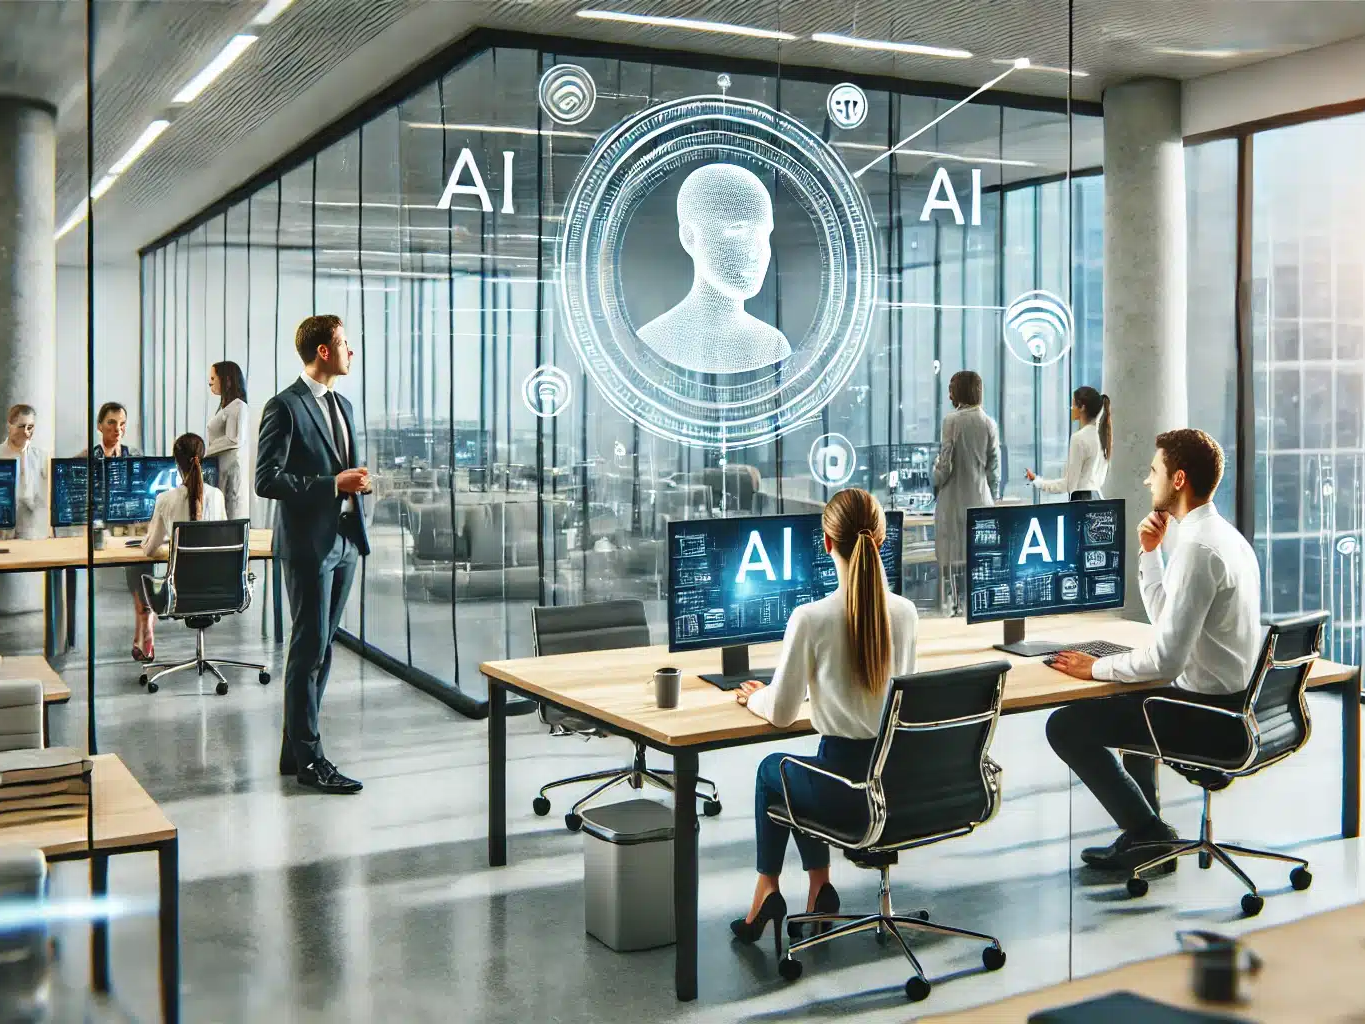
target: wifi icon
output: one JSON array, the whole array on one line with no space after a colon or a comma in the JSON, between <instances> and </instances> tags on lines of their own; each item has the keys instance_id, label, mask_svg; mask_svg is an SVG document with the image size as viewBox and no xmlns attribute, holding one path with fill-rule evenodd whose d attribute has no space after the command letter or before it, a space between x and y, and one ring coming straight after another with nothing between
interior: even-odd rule
<instances>
[{"instance_id":1,"label":"wifi icon","mask_svg":"<svg viewBox=\"0 0 1365 1024\"><path fill-rule=\"evenodd\" d=\"M1021 294L1005 309L1003 321L1003 338L1010 352L1020 361L1033 366L1045 366L1058 361L1069 352L1073 342L1074 322L1071 308L1061 297L1045 290L1031 290Z\"/></svg>"},{"instance_id":2,"label":"wifi icon","mask_svg":"<svg viewBox=\"0 0 1365 1024\"><path fill-rule=\"evenodd\" d=\"M570 403L572 396L571 380L564 371L552 364L543 364L528 374L523 383L522 395L525 405L536 417L547 418L559 415Z\"/></svg>"},{"instance_id":3,"label":"wifi icon","mask_svg":"<svg viewBox=\"0 0 1365 1024\"><path fill-rule=\"evenodd\" d=\"M547 115L557 123L568 125L578 124L587 118L595 105L596 96L595 83L586 69L574 64L559 64L548 69L541 77L538 92L540 105Z\"/></svg>"}]
</instances>

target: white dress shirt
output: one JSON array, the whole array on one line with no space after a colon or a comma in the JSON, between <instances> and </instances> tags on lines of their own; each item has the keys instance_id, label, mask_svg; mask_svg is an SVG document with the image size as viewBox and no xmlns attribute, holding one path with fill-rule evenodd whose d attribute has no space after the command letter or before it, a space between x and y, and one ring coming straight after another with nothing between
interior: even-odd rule
<instances>
[{"instance_id":1,"label":"white dress shirt","mask_svg":"<svg viewBox=\"0 0 1365 1024\"><path fill-rule=\"evenodd\" d=\"M1062 477L1045 479L1037 476L1032 482L1034 487L1043 492L1069 494L1076 491L1089 490L1100 493L1107 475L1109 461L1104 455L1097 427L1093 421L1075 431L1071 438L1066 466Z\"/></svg>"},{"instance_id":2,"label":"white dress shirt","mask_svg":"<svg viewBox=\"0 0 1365 1024\"><path fill-rule=\"evenodd\" d=\"M1164 565L1160 548L1140 556L1139 567L1142 599L1156 634L1155 645L1096 660L1091 672L1096 680L1121 682L1172 680L1181 688L1205 694L1232 694L1246 689L1265 635L1261 623L1261 575L1255 553L1245 538L1208 503L1190 512L1181 522L1169 565Z\"/></svg>"},{"instance_id":3,"label":"white dress shirt","mask_svg":"<svg viewBox=\"0 0 1365 1024\"><path fill-rule=\"evenodd\" d=\"M164 491L157 496L152 519L142 545L143 553L150 555L170 541L173 524L192 520L188 490L186 485L182 484L173 490ZM201 521L224 521L227 517L224 495L218 488L205 484Z\"/></svg>"},{"instance_id":4,"label":"white dress shirt","mask_svg":"<svg viewBox=\"0 0 1365 1024\"><path fill-rule=\"evenodd\" d=\"M306 373L302 373L300 378L307 386L317 402L322 414L323 421L328 432L328 439L332 441L331 428L331 410L326 397L332 389L314 379ZM339 401L337 407L337 417L344 446L343 450L338 453L344 464L347 459L351 440L345 417L342 413ZM347 496L344 503L344 511L354 513L358 511L355 496Z\"/></svg>"},{"instance_id":5,"label":"white dress shirt","mask_svg":"<svg viewBox=\"0 0 1365 1024\"><path fill-rule=\"evenodd\" d=\"M842 585L834 593L818 601L798 607L788 620L779 661L771 684L752 695L747 704L748 710L782 728L797 720L803 702L809 693L812 725L821 735L870 740L878 734L886 689L873 695L855 680L855 659L846 616L845 589ZM913 602L887 591L886 597L891 630L891 677L914 672L918 615Z\"/></svg>"},{"instance_id":6,"label":"white dress shirt","mask_svg":"<svg viewBox=\"0 0 1365 1024\"><path fill-rule=\"evenodd\" d=\"M16 513L16 535L22 538L46 537L48 533L48 486L47 481L48 461L44 453L31 442L21 450L15 449L6 438L0 445L0 459L13 459L17 461Z\"/></svg>"}]
</instances>

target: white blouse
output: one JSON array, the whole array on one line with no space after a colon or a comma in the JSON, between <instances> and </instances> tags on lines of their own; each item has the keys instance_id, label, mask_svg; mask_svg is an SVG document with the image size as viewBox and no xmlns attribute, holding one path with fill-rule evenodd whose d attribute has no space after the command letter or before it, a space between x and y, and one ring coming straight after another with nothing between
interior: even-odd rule
<instances>
[{"instance_id":1,"label":"white blouse","mask_svg":"<svg viewBox=\"0 0 1365 1024\"><path fill-rule=\"evenodd\" d=\"M142 543L142 549L145 554L151 555L170 541L174 523L192 520L188 489L182 484L173 490L165 491L158 495L147 534ZM202 521L224 521L227 517L224 496L218 488L205 484L204 493Z\"/></svg>"},{"instance_id":2,"label":"white blouse","mask_svg":"<svg viewBox=\"0 0 1365 1024\"><path fill-rule=\"evenodd\" d=\"M878 734L886 689L872 695L856 681L853 655L846 616L846 589L842 586L831 595L796 609L787 623L780 658L771 684L749 697L747 709L781 728L791 725L798 717L802 704L809 693L812 725L821 735L870 740ZM918 614L913 602L887 591L886 597L891 630L891 677L914 673Z\"/></svg>"},{"instance_id":3,"label":"white blouse","mask_svg":"<svg viewBox=\"0 0 1365 1024\"><path fill-rule=\"evenodd\" d=\"M1100 494L1107 475L1109 461L1104 455L1097 427L1093 422L1080 428L1071 437L1067 462L1063 477L1047 479L1036 477L1032 482L1034 487L1044 492L1068 494L1077 491L1090 490Z\"/></svg>"},{"instance_id":4,"label":"white blouse","mask_svg":"<svg viewBox=\"0 0 1365 1024\"><path fill-rule=\"evenodd\" d=\"M215 412L207 421L206 456L214 456L224 451L248 448L250 441L248 430L249 410L245 402L240 399L234 399L231 403Z\"/></svg>"}]
</instances>

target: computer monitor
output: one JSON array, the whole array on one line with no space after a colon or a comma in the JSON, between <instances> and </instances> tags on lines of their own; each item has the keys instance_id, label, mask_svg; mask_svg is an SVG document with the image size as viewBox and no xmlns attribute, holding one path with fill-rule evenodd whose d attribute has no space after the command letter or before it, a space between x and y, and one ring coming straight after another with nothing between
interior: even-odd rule
<instances>
[{"instance_id":1,"label":"computer monitor","mask_svg":"<svg viewBox=\"0 0 1365 1024\"><path fill-rule=\"evenodd\" d=\"M176 489L182 482L175 458L162 456L137 456L105 459L105 497L104 520L109 525L131 525L149 522L153 515L157 496L164 491ZM218 486L219 464L216 456L203 460L202 466L205 483L211 486Z\"/></svg>"},{"instance_id":2,"label":"computer monitor","mask_svg":"<svg viewBox=\"0 0 1365 1024\"><path fill-rule=\"evenodd\" d=\"M879 482L887 487L895 506L914 512L926 512L934 509L933 467L940 448L939 443L904 443L885 446L885 460L879 468Z\"/></svg>"},{"instance_id":3,"label":"computer monitor","mask_svg":"<svg viewBox=\"0 0 1365 1024\"><path fill-rule=\"evenodd\" d=\"M669 576L669 651L722 647L722 675L731 676L748 672L748 644L781 640L790 616L797 607L825 597L839 586L833 561L823 548L820 513L675 521L668 524ZM887 533L880 552L890 588L901 593L903 515L887 511Z\"/></svg>"},{"instance_id":4,"label":"computer monitor","mask_svg":"<svg viewBox=\"0 0 1365 1024\"><path fill-rule=\"evenodd\" d=\"M18 461L14 459L0 459L0 529L11 530L16 527L17 513L17 489Z\"/></svg>"},{"instance_id":5,"label":"computer monitor","mask_svg":"<svg viewBox=\"0 0 1365 1024\"><path fill-rule=\"evenodd\" d=\"M1124 601L1126 529L1123 500L1097 500L1047 504L971 508L967 515L967 623L1004 620L1005 642L996 647L1029 658L1058 652L1060 644L1024 641L1024 620L1029 615L1053 615L1121 607Z\"/></svg>"},{"instance_id":6,"label":"computer monitor","mask_svg":"<svg viewBox=\"0 0 1365 1024\"><path fill-rule=\"evenodd\" d=\"M50 525L55 529L68 528L85 525L87 521L87 504L88 492L87 479L89 464L85 456L67 458L53 458L50 464L50 480L49 513ZM94 502L98 514L103 512L103 462L97 459L94 463L95 473Z\"/></svg>"},{"instance_id":7,"label":"computer monitor","mask_svg":"<svg viewBox=\"0 0 1365 1024\"><path fill-rule=\"evenodd\" d=\"M467 428L452 428L452 444L454 456L454 466L459 467L468 467L483 466L489 445L489 431Z\"/></svg>"}]
</instances>

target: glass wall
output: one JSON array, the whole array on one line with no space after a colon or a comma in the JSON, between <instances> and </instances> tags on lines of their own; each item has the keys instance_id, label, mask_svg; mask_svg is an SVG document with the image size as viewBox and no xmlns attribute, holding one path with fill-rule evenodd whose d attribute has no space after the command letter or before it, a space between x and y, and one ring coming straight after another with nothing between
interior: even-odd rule
<instances>
[{"instance_id":1,"label":"glass wall","mask_svg":"<svg viewBox=\"0 0 1365 1024\"><path fill-rule=\"evenodd\" d=\"M357 409L359 447L375 478L373 549L346 616L345 629L404 665L481 697L480 660L530 654L529 607L634 596L646 601L660 640L668 571L662 539L670 519L818 509L827 490L810 476L808 451L821 433L842 432L858 449L857 482L897 504L888 484L889 444L936 442L952 373L970 367L984 377L987 411L1001 423L1005 495L1031 501L1024 468L1056 472L1066 457L1070 389L1102 379L1102 236L1101 119L1092 106L1068 121L1061 101L1029 101L1035 109L991 104L989 94L953 114L859 178L874 211L881 268L872 341L845 388L814 420L765 445L721 455L659 438L616 411L579 367L559 320L554 291L557 243L568 193L601 132L654 103L718 92L716 72L656 63L500 48L474 56L192 230L145 252L144 445L162 451L183 429L201 430L208 414L207 365L226 356L244 365L253 412L300 372L291 337L301 318L318 311L342 316L357 358L341 388ZM722 90L784 111L824 138L851 168L860 167L948 109L954 100L868 90L868 117L854 129L832 129L825 104L831 87L784 68L783 78L732 73ZM671 184L641 206L632 222L619 275L636 319L659 314L683 297L693 269L680 245ZM821 271L813 234L780 188L774 198L771 272L747 311L778 327L810 322ZM1072 354L1043 368L1014 359L1002 341L1002 311L1031 288L1071 298L1077 323ZM584 67L597 85L596 107L572 127L554 123L541 111L536 90L543 71L567 59ZM545 362L568 372L573 396L561 415L541 419L523 399L522 382ZM913 594L928 605L938 589L928 534L920 530L909 553ZM931 193L944 200L943 172L964 214L925 207ZM464 190L442 209L442 195L455 171ZM264 502L254 509L260 526L269 524Z\"/></svg>"}]
</instances>

